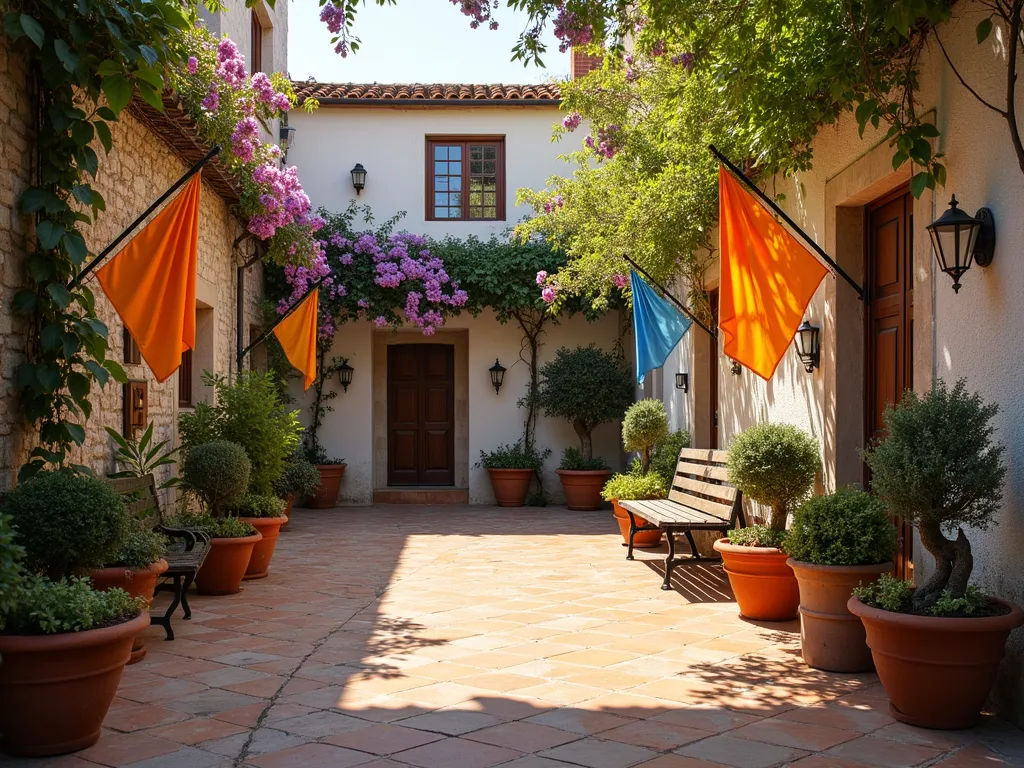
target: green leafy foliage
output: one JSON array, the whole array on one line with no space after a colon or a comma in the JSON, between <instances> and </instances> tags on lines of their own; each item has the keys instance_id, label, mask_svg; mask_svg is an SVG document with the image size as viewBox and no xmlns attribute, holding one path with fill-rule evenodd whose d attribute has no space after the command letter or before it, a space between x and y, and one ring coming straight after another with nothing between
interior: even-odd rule
<instances>
[{"instance_id":1,"label":"green leafy foliage","mask_svg":"<svg viewBox=\"0 0 1024 768\"><path fill-rule=\"evenodd\" d=\"M834 493L810 498L796 510L786 541L786 550L795 560L822 565L861 565L882 563L891 560L896 548L897 538L896 530L890 521L884 505L875 497L856 488L843 488Z\"/></svg>"},{"instance_id":2,"label":"green leafy foliage","mask_svg":"<svg viewBox=\"0 0 1024 768\"><path fill-rule=\"evenodd\" d=\"M785 531L788 511L809 494L820 466L819 448L815 440L805 432L792 425L766 422L752 426L734 438L728 452L728 469L730 482L752 500L771 507L770 527L776 531Z\"/></svg>"},{"instance_id":3,"label":"green leafy foliage","mask_svg":"<svg viewBox=\"0 0 1024 768\"><path fill-rule=\"evenodd\" d=\"M660 476L654 473L644 473L635 466L632 472L615 474L605 485L602 490L602 498L608 501L613 500L644 500L663 499L667 497L668 491Z\"/></svg>"},{"instance_id":4,"label":"green leafy foliage","mask_svg":"<svg viewBox=\"0 0 1024 768\"><path fill-rule=\"evenodd\" d=\"M186 487L199 496L212 517L220 517L224 507L242 496L249 489L251 465L245 450L239 445L226 440L216 440L211 442L194 446L188 452L183 467L183 478Z\"/></svg>"},{"instance_id":5,"label":"green leafy foliage","mask_svg":"<svg viewBox=\"0 0 1024 768\"><path fill-rule=\"evenodd\" d=\"M114 478L141 477L155 473L159 467L173 465L177 462L173 455L179 452L180 447L165 451L162 449L170 442L166 440L152 444L153 422L151 422L139 437L124 437L110 427L104 427L117 446L115 460L125 469L109 475ZM158 485L160 489L172 487L180 483L180 478L173 475Z\"/></svg>"},{"instance_id":6,"label":"green leafy foliage","mask_svg":"<svg viewBox=\"0 0 1024 768\"><path fill-rule=\"evenodd\" d=\"M652 451L657 444L667 439L669 431L667 413L663 402L658 399L643 399L631 405L625 412L622 428L623 447L628 451L636 451L640 453L641 463L644 472L649 471Z\"/></svg>"},{"instance_id":7,"label":"green leafy foliage","mask_svg":"<svg viewBox=\"0 0 1024 768\"><path fill-rule=\"evenodd\" d=\"M759 524L742 528L729 530L726 535L730 544L740 546L774 548L782 548L788 536L784 530L777 530L768 526Z\"/></svg>"},{"instance_id":8,"label":"green leafy foliage","mask_svg":"<svg viewBox=\"0 0 1024 768\"><path fill-rule=\"evenodd\" d=\"M573 349L561 348L552 360L541 367L538 395L538 402L548 416L563 418L570 422L580 438L582 455L589 459L593 457L591 432L600 424L621 418L632 401L633 384L631 372L621 357L602 351L592 345Z\"/></svg>"},{"instance_id":9,"label":"green leafy foliage","mask_svg":"<svg viewBox=\"0 0 1024 768\"><path fill-rule=\"evenodd\" d=\"M957 596L947 589L942 591L939 596L929 609L930 613L935 616L974 616L989 605L990 601L980 590L969 584L963 596Z\"/></svg>"},{"instance_id":10,"label":"green leafy foliage","mask_svg":"<svg viewBox=\"0 0 1024 768\"><path fill-rule=\"evenodd\" d=\"M678 430L671 433L662 441L657 444L653 452L650 463L649 472L657 474L662 480L666 488L672 488L675 476L675 470L678 463L679 455L682 448L690 446L691 440L689 432L685 430Z\"/></svg>"},{"instance_id":11,"label":"green leafy foliage","mask_svg":"<svg viewBox=\"0 0 1024 768\"><path fill-rule=\"evenodd\" d=\"M7 516L0 514L0 631L4 626L4 617L14 606L22 580L23 574L22 561L24 557L24 550L16 541L14 531Z\"/></svg>"},{"instance_id":12,"label":"green leafy foliage","mask_svg":"<svg viewBox=\"0 0 1024 768\"><path fill-rule=\"evenodd\" d=\"M19 484L0 501L0 514L8 515L16 533L16 542L25 548L25 565L32 572L44 574L53 580L79 575L93 568L101 567L114 560L130 531L131 522L123 499L109 484L87 476L75 475L68 471L45 472Z\"/></svg>"},{"instance_id":13,"label":"green leafy foliage","mask_svg":"<svg viewBox=\"0 0 1024 768\"><path fill-rule=\"evenodd\" d=\"M7 634L22 635L36 635L75 632L115 625L136 618L146 605L142 598L133 598L124 590L117 588L104 591L95 590L88 578L73 577L55 582L40 576L29 576L18 591L15 607L5 616L4 630Z\"/></svg>"},{"instance_id":14,"label":"green leafy foliage","mask_svg":"<svg viewBox=\"0 0 1024 768\"><path fill-rule=\"evenodd\" d=\"M895 612L903 612L909 607L910 599L913 592L913 582L905 581L896 578L890 574L883 574L877 581L871 584L854 587L852 594L869 606Z\"/></svg>"},{"instance_id":15,"label":"green leafy foliage","mask_svg":"<svg viewBox=\"0 0 1024 768\"><path fill-rule=\"evenodd\" d=\"M887 611L939 617L960 618L995 615L1001 610L975 586L969 584L963 595L954 595L950 589L941 590L937 597L926 606L922 606L914 600L916 591L912 581L903 581L885 573L873 584L857 586L852 593L867 605Z\"/></svg>"},{"instance_id":16,"label":"green leafy foliage","mask_svg":"<svg viewBox=\"0 0 1024 768\"><path fill-rule=\"evenodd\" d=\"M320 474L316 467L308 461L303 453L298 452L286 461L284 470L281 475L273 484L273 491L282 498L310 496L314 494L321 481Z\"/></svg>"},{"instance_id":17,"label":"green leafy foliage","mask_svg":"<svg viewBox=\"0 0 1024 768\"><path fill-rule=\"evenodd\" d=\"M234 516L222 517L214 517L207 514L184 511L169 518L168 526L172 527L203 531L212 538L242 538L254 535L257 531L253 525Z\"/></svg>"},{"instance_id":18,"label":"green leafy foliage","mask_svg":"<svg viewBox=\"0 0 1024 768\"><path fill-rule=\"evenodd\" d=\"M242 518L275 518L283 516L285 503L283 500L273 495L248 492L236 500L226 505L225 510L226 515Z\"/></svg>"},{"instance_id":19,"label":"green leafy foliage","mask_svg":"<svg viewBox=\"0 0 1024 768\"><path fill-rule=\"evenodd\" d=\"M158 561L167 554L168 544L167 536L150 530L132 530L127 536L111 562L105 564L110 567L146 568Z\"/></svg>"},{"instance_id":20,"label":"green leafy foliage","mask_svg":"<svg viewBox=\"0 0 1024 768\"><path fill-rule=\"evenodd\" d=\"M220 438L220 422L222 414L220 410L214 408L206 403L196 403L193 411L180 413L178 419L178 435L182 451L185 455L191 447L211 442Z\"/></svg>"},{"instance_id":21,"label":"green leafy foliage","mask_svg":"<svg viewBox=\"0 0 1024 768\"><path fill-rule=\"evenodd\" d=\"M579 449L573 446L564 448L558 469L574 471L588 471L603 470L608 468L604 460L599 457L594 457L589 459L583 456Z\"/></svg>"},{"instance_id":22,"label":"green leafy foliage","mask_svg":"<svg viewBox=\"0 0 1024 768\"><path fill-rule=\"evenodd\" d=\"M538 472L542 469L544 461L551 453L550 449L539 451L532 447L526 447L521 439L513 444L502 444L490 452L481 451L478 465L486 469L529 469Z\"/></svg>"}]
</instances>

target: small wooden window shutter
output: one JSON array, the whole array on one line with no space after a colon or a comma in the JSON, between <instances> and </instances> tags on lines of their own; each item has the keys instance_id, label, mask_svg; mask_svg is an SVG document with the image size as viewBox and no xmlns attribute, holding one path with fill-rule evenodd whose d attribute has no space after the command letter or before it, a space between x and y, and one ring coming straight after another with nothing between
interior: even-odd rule
<instances>
[{"instance_id":1,"label":"small wooden window shutter","mask_svg":"<svg viewBox=\"0 0 1024 768\"><path fill-rule=\"evenodd\" d=\"M262 58L264 29L255 9L251 13L251 51L250 60L252 73L263 72L263 63Z\"/></svg>"}]
</instances>

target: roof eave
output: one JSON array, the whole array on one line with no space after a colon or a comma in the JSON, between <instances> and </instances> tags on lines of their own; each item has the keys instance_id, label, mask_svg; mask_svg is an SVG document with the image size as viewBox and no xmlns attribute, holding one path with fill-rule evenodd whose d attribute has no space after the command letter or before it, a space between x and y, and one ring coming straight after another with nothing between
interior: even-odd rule
<instances>
[{"instance_id":1,"label":"roof eave","mask_svg":"<svg viewBox=\"0 0 1024 768\"><path fill-rule=\"evenodd\" d=\"M322 105L334 106L365 107L410 106L435 107L557 107L561 105L561 99L431 99L405 98L362 98L314 97ZM305 103L305 98L299 104Z\"/></svg>"}]
</instances>

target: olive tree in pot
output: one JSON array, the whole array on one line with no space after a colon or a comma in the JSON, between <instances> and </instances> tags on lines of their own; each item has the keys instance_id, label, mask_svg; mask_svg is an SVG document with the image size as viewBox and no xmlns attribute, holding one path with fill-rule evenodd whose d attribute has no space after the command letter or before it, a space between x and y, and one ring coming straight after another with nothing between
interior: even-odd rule
<instances>
[{"instance_id":1,"label":"olive tree in pot","mask_svg":"<svg viewBox=\"0 0 1024 768\"><path fill-rule=\"evenodd\" d=\"M219 595L235 593L239 591L254 548L262 537L255 527L234 517L224 517L226 507L243 495L249 485L250 463L245 451L241 446L226 440L216 440L189 448L183 467L184 487L199 498L202 509L200 513L183 513L176 517L172 526L205 532L211 539L210 551L196 576L195 583L200 594Z\"/></svg>"},{"instance_id":2,"label":"olive tree in pot","mask_svg":"<svg viewBox=\"0 0 1024 768\"><path fill-rule=\"evenodd\" d=\"M820 462L818 445L808 434L789 424L762 423L749 428L734 439L728 452L728 470L730 482L748 498L770 508L769 523L730 531L726 539L716 541L713 548L720 553L742 616L756 620L782 621L795 619L798 615L799 591L792 569L786 564L787 556L782 549L789 512L811 493Z\"/></svg>"},{"instance_id":3,"label":"olive tree in pot","mask_svg":"<svg viewBox=\"0 0 1024 768\"><path fill-rule=\"evenodd\" d=\"M519 507L524 505L531 481L541 471L544 461L550 454L550 448L540 452L533 447L526 447L521 439L514 444L500 445L490 453L482 451L477 466L486 469L490 478L497 506Z\"/></svg>"},{"instance_id":4,"label":"olive tree in pot","mask_svg":"<svg viewBox=\"0 0 1024 768\"><path fill-rule=\"evenodd\" d=\"M790 565L799 584L802 654L805 662L811 667L834 672L863 672L873 668L862 622L848 611L847 602L856 586L874 582L883 574L890 574L893 569L892 555L896 547L896 531L879 499L856 488L843 488L831 494L810 498L795 513L785 543Z\"/></svg>"},{"instance_id":5,"label":"olive tree in pot","mask_svg":"<svg viewBox=\"0 0 1024 768\"><path fill-rule=\"evenodd\" d=\"M594 461L592 434L594 429L601 424L621 418L632 401L633 383L629 369L620 357L602 351L592 346L559 349L554 358L541 368L537 401L547 415L567 419L579 436L581 458L589 463ZM600 491L613 472L602 463L600 468L576 469L565 467L557 470L570 509L597 509L600 505Z\"/></svg>"},{"instance_id":6,"label":"olive tree in pot","mask_svg":"<svg viewBox=\"0 0 1024 768\"><path fill-rule=\"evenodd\" d=\"M1004 446L993 441L996 406L967 391L963 379L951 389L941 381L923 397L909 390L897 406L887 409L883 418L888 435L865 451L865 459L872 473L872 486L892 514L915 523L922 547L934 558L934 573L915 589L909 583L890 578L881 578L876 585L856 590L848 608L862 619L880 680L889 697L893 716L906 723L933 728L964 728L974 725L993 685L1009 631L1024 624L1024 615L1017 606L982 593L969 583L973 567L972 549L963 528L988 529L1001 506L1005 475Z\"/></svg>"},{"instance_id":7,"label":"olive tree in pot","mask_svg":"<svg viewBox=\"0 0 1024 768\"><path fill-rule=\"evenodd\" d=\"M85 574L115 559L129 532L130 522L123 500L109 485L93 478L59 471L39 475L17 486L0 501L0 580L13 589L0 590L0 730L3 750L16 755L41 756L67 753L88 747L98 741L102 722L114 698L135 637L150 625L143 601L117 588L102 592L93 588ZM14 533L13 543L4 521L9 520Z\"/></svg>"}]
</instances>

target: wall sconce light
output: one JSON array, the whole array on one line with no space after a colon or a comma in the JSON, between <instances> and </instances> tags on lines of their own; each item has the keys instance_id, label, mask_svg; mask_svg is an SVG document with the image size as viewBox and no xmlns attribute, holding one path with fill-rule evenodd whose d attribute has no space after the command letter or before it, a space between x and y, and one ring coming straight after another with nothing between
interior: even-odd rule
<instances>
[{"instance_id":1,"label":"wall sconce light","mask_svg":"<svg viewBox=\"0 0 1024 768\"><path fill-rule=\"evenodd\" d=\"M742 370L742 366L740 362L730 357L731 364L731 368L730 368L732 375L740 375Z\"/></svg>"},{"instance_id":2,"label":"wall sconce light","mask_svg":"<svg viewBox=\"0 0 1024 768\"><path fill-rule=\"evenodd\" d=\"M497 395L503 383L503 378L507 368L502 367L497 357L495 363L489 370L492 385L494 386Z\"/></svg>"},{"instance_id":3,"label":"wall sconce light","mask_svg":"<svg viewBox=\"0 0 1024 768\"><path fill-rule=\"evenodd\" d=\"M293 137L297 130L296 128L282 122L279 128L279 142L284 147L289 147L294 145L294 139Z\"/></svg>"},{"instance_id":4,"label":"wall sconce light","mask_svg":"<svg viewBox=\"0 0 1024 768\"><path fill-rule=\"evenodd\" d=\"M367 172L361 163L356 163L351 172L352 184L358 195L360 194L365 185Z\"/></svg>"},{"instance_id":5,"label":"wall sconce light","mask_svg":"<svg viewBox=\"0 0 1024 768\"><path fill-rule=\"evenodd\" d=\"M130 438L137 433L145 429L148 422L148 382L144 380L131 380L123 385L123 425L122 434L126 437Z\"/></svg>"},{"instance_id":6,"label":"wall sconce light","mask_svg":"<svg viewBox=\"0 0 1024 768\"><path fill-rule=\"evenodd\" d=\"M954 194L947 209L938 219L927 226L940 269L952 278L954 292L958 293L961 286L960 277L969 270L973 261L985 268L991 263L994 254L995 236L994 220L990 209L980 207L973 218L959 208Z\"/></svg>"},{"instance_id":7,"label":"wall sconce light","mask_svg":"<svg viewBox=\"0 0 1024 768\"><path fill-rule=\"evenodd\" d=\"M683 393L688 393L689 388L688 373L677 372L675 375L675 387L683 391Z\"/></svg>"},{"instance_id":8,"label":"wall sconce light","mask_svg":"<svg viewBox=\"0 0 1024 768\"><path fill-rule=\"evenodd\" d=\"M806 318L798 328L794 340L798 355L808 373L812 373L815 367L820 366L820 329L816 326L810 324Z\"/></svg>"},{"instance_id":9,"label":"wall sconce light","mask_svg":"<svg viewBox=\"0 0 1024 768\"><path fill-rule=\"evenodd\" d=\"M339 379L344 391L347 392L348 387L352 382L353 378L354 368L350 366L346 359L338 368Z\"/></svg>"}]
</instances>

